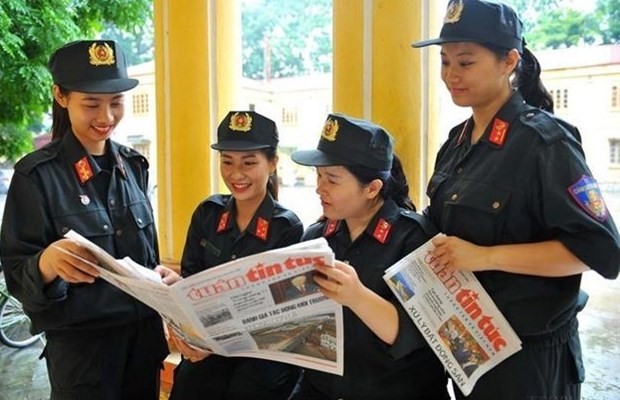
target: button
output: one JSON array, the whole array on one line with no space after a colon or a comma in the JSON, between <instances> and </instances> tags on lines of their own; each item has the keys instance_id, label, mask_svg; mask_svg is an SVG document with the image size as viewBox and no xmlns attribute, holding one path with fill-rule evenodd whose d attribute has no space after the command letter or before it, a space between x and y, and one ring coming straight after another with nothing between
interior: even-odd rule
<instances>
[{"instance_id":1,"label":"button","mask_svg":"<svg viewBox=\"0 0 620 400\"><path fill-rule=\"evenodd\" d=\"M493 201L492 208L496 210L500 207L500 202L496 201L494 203Z\"/></svg>"},{"instance_id":2,"label":"button","mask_svg":"<svg viewBox=\"0 0 620 400\"><path fill-rule=\"evenodd\" d=\"M233 254L231 257L232 260L235 260L236 259L236 255Z\"/></svg>"},{"instance_id":3,"label":"button","mask_svg":"<svg viewBox=\"0 0 620 400\"><path fill-rule=\"evenodd\" d=\"M342 262L348 265L350 264L349 260L343 260Z\"/></svg>"},{"instance_id":4,"label":"button","mask_svg":"<svg viewBox=\"0 0 620 400\"><path fill-rule=\"evenodd\" d=\"M456 173L459 174L462 172L463 168L462 167L458 167L460 168L457 168Z\"/></svg>"},{"instance_id":5,"label":"button","mask_svg":"<svg viewBox=\"0 0 620 400\"><path fill-rule=\"evenodd\" d=\"M404 212L405 214L409 214L412 212L409 210L405 210Z\"/></svg>"},{"instance_id":6,"label":"button","mask_svg":"<svg viewBox=\"0 0 620 400\"><path fill-rule=\"evenodd\" d=\"M105 224L102 226L103 230L108 230L109 226L106 224Z\"/></svg>"},{"instance_id":7,"label":"button","mask_svg":"<svg viewBox=\"0 0 620 400\"><path fill-rule=\"evenodd\" d=\"M116 231L116 235L120 237L121 235L122 237L122 233L123 233L121 229L120 229Z\"/></svg>"},{"instance_id":8,"label":"button","mask_svg":"<svg viewBox=\"0 0 620 400\"><path fill-rule=\"evenodd\" d=\"M143 222L141 218L138 218L137 221L139 224L143 224L141 223Z\"/></svg>"},{"instance_id":9,"label":"button","mask_svg":"<svg viewBox=\"0 0 620 400\"><path fill-rule=\"evenodd\" d=\"M110 205L114 206L116 203L114 199L110 200Z\"/></svg>"},{"instance_id":10,"label":"button","mask_svg":"<svg viewBox=\"0 0 620 400\"><path fill-rule=\"evenodd\" d=\"M61 231L62 231L63 235L64 234L68 233L70 229L67 227L63 227Z\"/></svg>"},{"instance_id":11,"label":"button","mask_svg":"<svg viewBox=\"0 0 620 400\"><path fill-rule=\"evenodd\" d=\"M451 196L451 200L455 201L456 199L457 201L458 195L456 193Z\"/></svg>"},{"instance_id":12,"label":"button","mask_svg":"<svg viewBox=\"0 0 620 400\"><path fill-rule=\"evenodd\" d=\"M535 113L530 111L531 112L527 112L525 115L525 118L530 119L534 117Z\"/></svg>"}]
</instances>

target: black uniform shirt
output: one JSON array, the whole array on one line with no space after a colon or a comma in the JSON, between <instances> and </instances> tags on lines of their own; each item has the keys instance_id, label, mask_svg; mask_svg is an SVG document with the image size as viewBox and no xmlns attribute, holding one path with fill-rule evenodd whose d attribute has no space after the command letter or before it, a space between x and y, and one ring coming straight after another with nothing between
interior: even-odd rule
<instances>
[{"instance_id":1,"label":"black uniform shirt","mask_svg":"<svg viewBox=\"0 0 620 400\"><path fill-rule=\"evenodd\" d=\"M181 263L182 275L186 277L209 268L225 263L234 259L298 243L303 232L303 224L293 212L283 207L267 194L244 232L240 232L236 223L236 210L234 197L227 195L216 194L201 202L194 212L188 232Z\"/></svg>"},{"instance_id":2,"label":"black uniform shirt","mask_svg":"<svg viewBox=\"0 0 620 400\"><path fill-rule=\"evenodd\" d=\"M482 137L476 144L470 144L472 119L452 129L448 140L438 152L434 173L426 190L432 204L425 212L444 233L484 246L537 242L556 239L563 243L570 251L591 268L607 278L615 278L619 272L620 249L617 229L608 211L601 205L602 197L586 163L578 130L550 114L525 104L520 92L515 92L511 99L500 109ZM498 271L483 271L475 274L519 335L528 335L549 332L567 321L575 314L581 275L553 278L515 274ZM590 208L584 192L589 188L598 208Z\"/></svg>"},{"instance_id":3,"label":"black uniform shirt","mask_svg":"<svg viewBox=\"0 0 620 400\"><path fill-rule=\"evenodd\" d=\"M64 137L26 156L15 165L15 171L6 202L1 232L2 261L9 289L21 301L32 320L34 331L74 328L92 328L125 324L155 313L151 309L99 278L92 284L68 284L59 278L47 285L43 283L38 266L40 256L43 250L70 230L78 232L117 258L128 256L138 263L151 268L157 265L159 258L155 226L151 206L147 197L148 161L134 150L111 141L105 145L112 161L110 171L102 170L70 131Z\"/></svg>"},{"instance_id":4,"label":"black uniform shirt","mask_svg":"<svg viewBox=\"0 0 620 400\"><path fill-rule=\"evenodd\" d=\"M431 351L410 318L383 279L384 271L432 237L436 232L427 219L412 211L400 208L393 200L386 200L383 206L372 219L363 233L353 243L345 221L324 220L311 225L304 234L303 241L325 236L337 259L349 263L356 271L362 284L395 305L399 315L399 333L392 347L381 340L348 308L343 308L344 320L344 377L306 369L304 377L329 398L402 398L416 391L416 369L424 369L416 359L414 350L425 348Z\"/></svg>"}]
</instances>

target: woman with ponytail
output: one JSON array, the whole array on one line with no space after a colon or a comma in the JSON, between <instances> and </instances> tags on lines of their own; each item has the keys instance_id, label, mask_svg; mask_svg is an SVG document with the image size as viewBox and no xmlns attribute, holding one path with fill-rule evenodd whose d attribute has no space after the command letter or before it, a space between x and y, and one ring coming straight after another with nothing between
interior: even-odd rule
<instances>
[{"instance_id":1,"label":"woman with ponytail","mask_svg":"<svg viewBox=\"0 0 620 400\"><path fill-rule=\"evenodd\" d=\"M230 111L218 127L218 141L210 147L220 152L220 174L231 194L214 194L198 205L192 217L181 262L182 277L186 277L238 258L298 243L303 232L303 225L295 214L278 203L277 161L278 131L273 121L253 111ZM172 335L184 358L175 370L173 387L170 396L170 400L199 399L288 399L298 380L301 371L298 367L266 360L233 357L229 358L194 349Z\"/></svg>"},{"instance_id":2,"label":"woman with ponytail","mask_svg":"<svg viewBox=\"0 0 620 400\"><path fill-rule=\"evenodd\" d=\"M522 349L481 377L467 398L455 387L457 399L579 399L584 375L576 315L585 305L587 297L580 289L582 273L592 269L607 279L618 277L620 262L620 241L617 229L605 205L598 185L587 165L577 129L553 115L553 102L540 79L541 66L525 44L521 21L511 8L503 4L477 0L450 0L439 38L413 43L414 47L441 44L441 76L456 105L471 108L473 116L453 129L437 156L435 168L427 190L431 205L424 211L445 235L434 240L433 262L436 267L473 271L522 341Z\"/></svg>"},{"instance_id":3,"label":"woman with ponytail","mask_svg":"<svg viewBox=\"0 0 620 400\"><path fill-rule=\"evenodd\" d=\"M436 232L426 218L416 213L415 208L408 195L408 187L399 159L393 154L392 139L383 128L367 121L355 119L341 114L330 114L327 119L317 149L294 152L291 159L299 164L317 167L317 189L323 210L323 218L305 231L302 241L324 236L338 259L333 266L318 265L315 280L325 295L344 305L344 336L345 355L344 376L338 376L313 370L306 370L299 390L294 396L294 400L305 399L449 399L445 370L382 278L385 270L431 238Z\"/></svg>"}]
</instances>

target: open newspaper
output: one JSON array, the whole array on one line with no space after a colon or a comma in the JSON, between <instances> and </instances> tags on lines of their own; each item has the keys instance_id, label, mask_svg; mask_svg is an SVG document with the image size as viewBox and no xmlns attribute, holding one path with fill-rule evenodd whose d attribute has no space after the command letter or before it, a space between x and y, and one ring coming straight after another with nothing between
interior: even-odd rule
<instances>
[{"instance_id":1,"label":"open newspaper","mask_svg":"<svg viewBox=\"0 0 620 400\"><path fill-rule=\"evenodd\" d=\"M168 286L162 283L158 273L135 263L129 258L118 260L98 246L74 231L70 231L65 236L79 242L97 258L99 266L94 264L103 279L158 311L171 328L190 345L209 350L219 355L252 357L283 362L339 375L343 375L343 339L342 306L322 294L312 279L316 262L332 266L334 255L326 241L322 238L238 259L201 272Z\"/></svg>"},{"instance_id":2,"label":"open newspaper","mask_svg":"<svg viewBox=\"0 0 620 400\"><path fill-rule=\"evenodd\" d=\"M428 254L435 247L429 241L386 270L384 278L435 353L439 358L454 381L465 395L470 394L476 382L482 375L507 358L521 349L521 341L472 272L462 271L453 272L443 268L434 268L429 264Z\"/></svg>"}]
</instances>

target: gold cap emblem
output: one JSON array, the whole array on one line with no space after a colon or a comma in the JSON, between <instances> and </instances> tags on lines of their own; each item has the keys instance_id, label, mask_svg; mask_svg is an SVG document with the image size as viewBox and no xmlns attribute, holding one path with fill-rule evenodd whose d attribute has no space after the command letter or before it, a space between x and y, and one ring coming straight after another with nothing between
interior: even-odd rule
<instances>
[{"instance_id":1,"label":"gold cap emblem","mask_svg":"<svg viewBox=\"0 0 620 400\"><path fill-rule=\"evenodd\" d=\"M112 65L115 63L114 52L112 48L106 43L101 44L93 43L89 48L89 54L90 58L89 60L90 64L95 66L106 65Z\"/></svg>"},{"instance_id":2,"label":"gold cap emblem","mask_svg":"<svg viewBox=\"0 0 620 400\"><path fill-rule=\"evenodd\" d=\"M462 0L453 0L449 3L443 23L455 23L459 21L463 10L464 5Z\"/></svg>"},{"instance_id":3,"label":"gold cap emblem","mask_svg":"<svg viewBox=\"0 0 620 400\"><path fill-rule=\"evenodd\" d=\"M336 136L339 129L339 125L337 120L333 119L328 119L325 124L322 131L321 135L325 140L330 141L334 141L336 140Z\"/></svg>"},{"instance_id":4,"label":"gold cap emblem","mask_svg":"<svg viewBox=\"0 0 620 400\"><path fill-rule=\"evenodd\" d=\"M230 121L229 128L234 131L238 131L247 132L251 130L252 126L252 117L247 113L243 113L241 114L237 112L231 116Z\"/></svg>"}]
</instances>

